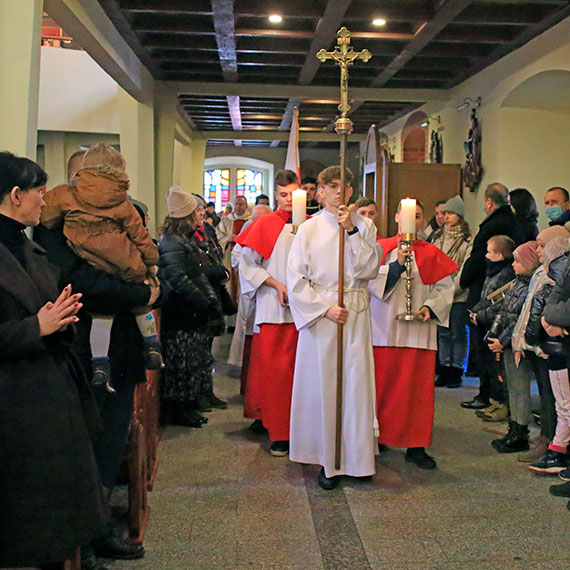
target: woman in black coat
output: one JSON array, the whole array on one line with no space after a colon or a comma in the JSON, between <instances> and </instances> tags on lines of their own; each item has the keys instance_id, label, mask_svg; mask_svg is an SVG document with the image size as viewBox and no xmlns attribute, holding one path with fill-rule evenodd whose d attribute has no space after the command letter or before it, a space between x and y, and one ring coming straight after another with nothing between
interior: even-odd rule
<instances>
[{"instance_id":1,"label":"woman in black coat","mask_svg":"<svg viewBox=\"0 0 570 570\"><path fill-rule=\"evenodd\" d=\"M214 407L227 407L225 403L214 396L212 373L214 361L211 351L212 339L224 332L224 322L220 300L212 284L227 278L225 271L208 265L198 244L199 240L194 234L203 221L199 215L197 198L173 186L166 195L169 213L161 230L159 245L159 278L169 291L162 305L161 329L166 369L161 389L163 397L172 403L173 419L177 424L200 428L208 420L198 412L206 411Z\"/></svg>"},{"instance_id":2,"label":"woman in black coat","mask_svg":"<svg viewBox=\"0 0 570 570\"><path fill-rule=\"evenodd\" d=\"M24 235L24 227L38 225L47 176L37 164L9 153L0 153L0 332L0 567L35 566L63 567L63 561L73 557L76 548L90 541L105 523L97 468L93 452L91 436L99 427L97 412L90 388L69 346L72 335L71 325L77 321L76 314L81 307L78 295L72 295L69 286L60 294L42 249Z\"/></svg>"},{"instance_id":3,"label":"woman in black coat","mask_svg":"<svg viewBox=\"0 0 570 570\"><path fill-rule=\"evenodd\" d=\"M509 200L514 212L523 232L523 242L531 241L535 241L539 232L537 223L538 219L538 211L535 199L527 189L523 188L517 188L509 193Z\"/></svg>"}]
</instances>

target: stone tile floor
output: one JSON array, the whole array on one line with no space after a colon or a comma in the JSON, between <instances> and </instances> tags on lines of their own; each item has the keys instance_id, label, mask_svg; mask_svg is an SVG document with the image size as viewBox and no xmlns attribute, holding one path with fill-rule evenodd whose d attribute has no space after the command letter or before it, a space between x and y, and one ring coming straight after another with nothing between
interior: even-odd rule
<instances>
[{"instance_id":1,"label":"stone tile floor","mask_svg":"<svg viewBox=\"0 0 570 570\"><path fill-rule=\"evenodd\" d=\"M287 459L270 457L268 438L249 433L247 420L242 418L237 371L219 363L215 379L217 394L231 402L228 410L209 413L210 422L201 429L167 427L159 449L160 465L154 491L148 496L153 510L145 539L146 557L139 561L109 563L113 570L221 570L225 569L294 570L369 570L570 569L570 517L565 500L549 496L548 486L559 479L533 475L512 456L498 455L489 444L493 436L485 432L473 412L461 409L457 403L473 395L474 386L453 390L442 388L436 391L435 431L431 451L438 461L438 469L428 473L404 462L404 450L389 450L377 458L377 475L368 483L346 479L336 491L324 492L316 486L317 467L294 464ZM218 349L221 356L227 347L224 342Z\"/></svg>"}]
</instances>

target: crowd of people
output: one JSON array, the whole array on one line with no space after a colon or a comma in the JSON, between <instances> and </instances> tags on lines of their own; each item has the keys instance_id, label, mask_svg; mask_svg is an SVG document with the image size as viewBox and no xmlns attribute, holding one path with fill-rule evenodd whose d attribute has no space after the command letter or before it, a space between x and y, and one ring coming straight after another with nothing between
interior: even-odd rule
<instances>
[{"instance_id":1,"label":"crowd of people","mask_svg":"<svg viewBox=\"0 0 570 570\"><path fill-rule=\"evenodd\" d=\"M197 429L208 423L207 412L228 407L214 392L212 342L227 331L234 334L228 362L241 366L245 417L253 420L250 430L269 435L271 455L321 466L318 483L325 490L335 489L341 475L368 479L375 474L375 455L390 447L405 448L405 460L424 470L438 467L426 450L432 442L435 387L459 388L468 362L479 380L479 393L461 405L488 423L508 421L508 432L490 442L498 453L514 453L536 473L557 475L566 482L550 487L553 495L570 497L570 474L566 454L570 439L570 393L567 340L570 328L570 200L565 188L550 188L543 199L550 226L539 232L537 203L529 191L493 183L484 190L484 219L474 236L465 218L465 204L459 195L438 202L428 223L424 205L417 199L415 217L416 239L409 244L402 239L403 210L396 211L397 235L377 237L377 204L366 196L344 206L353 193L351 171L344 172L344 190L339 166L326 167L317 178L298 178L293 171L281 170L275 176L274 210L268 196L260 194L252 206L240 195L221 212L203 198L175 185L166 191L167 214L154 241L146 229L149 208L131 197L127 163L110 145L98 144L69 158L67 183L46 192L47 175L34 161L0 152L0 307L0 567L29 566L57 570L80 548L83 569L105 570L101 558L134 559L144 556L144 547L128 542L116 529L108 507L126 447L136 385L145 381L145 369L163 369L160 390L163 421ZM298 227L292 225L292 192L301 186L307 191L307 220ZM531 380L538 382L540 435L530 442L528 429L532 420ZM344 296L341 304L338 293L339 227L344 235ZM395 318L407 311L406 266L412 274L413 319ZM343 378L343 404L339 412L335 380L339 361ZM161 307L160 341L153 308ZM23 231L33 227L33 242ZM336 345L340 324L343 344Z\"/></svg>"}]
</instances>

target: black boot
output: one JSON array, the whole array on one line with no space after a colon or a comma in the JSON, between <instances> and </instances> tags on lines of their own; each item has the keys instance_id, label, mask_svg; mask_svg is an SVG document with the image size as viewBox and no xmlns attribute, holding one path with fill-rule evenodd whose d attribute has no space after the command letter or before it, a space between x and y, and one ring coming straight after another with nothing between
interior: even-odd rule
<instances>
[{"instance_id":1,"label":"black boot","mask_svg":"<svg viewBox=\"0 0 570 570\"><path fill-rule=\"evenodd\" d=\"M447 384L450 378L451 367L442 365L439 365L439 375L435 382L435 387L445 387Z\"/></svg>"},{"instance_id":2,"label":"black boot","mask_svg":"<svg viewBox=\"0 0 570 570\"><path fill-rule=\"evenodd\" d=\"M463 369L458 367L450 367L450 374L449 379L447 383L447 388L451 388L451 389L460 387L462 383Z\"/></svg>"},{"instance_id":3,"label":"black boot","mask_svg":"<svg viewBox=\"0 0 570 570\"><path fill-rule=\"evenodd\" d=\"M406 452L405 459L406 462L414 463L418 467L422 469L431 470L436 468L437 466L436 462L433 457L429 456L425 451L425 447L416 447L412 448L408 448Z\"/></svg>"},{"instance_id":4,"label":"black boot","mask_svg":"<svg viewBox=\"0 0 570 570\"><path fill-rule=\"evenodd\" d=\"M180 425L188 427L200 428L204 424L208 423L208 418L204 416L194 409L192 407L188 402L174 402L172 408L173 408L172 415L172 423L175 425Z\"/></svg>"},{"instance_id":5,"label":"black boot","mask_svg":"<svg viewBox=\"0 0 570 570\"><path fill-rule=\"evenodd\" d=\"M215 395L213 391L207 394L207 398L212 408L221 409L227 409L228 405L228 403L215 396Z\"/></svg>"},{"instance_id":6,"label":"black boot","mask_svg":"<svg viewBox=\"0 0 570 570\"><path fill-rule=\"evenodd\" d=\"M503 438L494 440L491 443L499 453L511 453L529 450L529 431L527 426L520 425L516 422L512 421L509 424L509 429L507 434Z\"/></svg>"},{"instance_id":7,"label":"black boot","mask_svg":"<svg viewBox=\"0 0 570 570\"><path fill-rule=\"evenodd\" d=\"M331 490L337 487L338 483L338 476L326 477L324 467L322 467L318 478L318 484L322 489L327 490Z\"/></svg>"}]
</instances>

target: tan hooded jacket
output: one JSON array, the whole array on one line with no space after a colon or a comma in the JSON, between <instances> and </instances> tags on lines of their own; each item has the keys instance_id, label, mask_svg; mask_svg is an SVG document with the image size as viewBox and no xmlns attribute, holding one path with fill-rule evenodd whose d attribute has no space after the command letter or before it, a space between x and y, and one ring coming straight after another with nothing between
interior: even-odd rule
<instances>
[{"instance_id":1,"label":"tan hooded jacket","mask_svg":"<svg viewBox=\"0 0 570 570\"><path fill-rule=\"evenodd\" d=\"M76 186L61 185L47 192L44 197L46 204L41 216L41 223L48 228L63 227L63 232L73 250L82 258L98 269L117 275L127 281L142 282L149 274L149 268L158 264L158 251L133 204L128 199L129 182L125 173L103 166L98 166L80 170L76 176Z\"/></svg>"}]
</instances>

